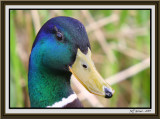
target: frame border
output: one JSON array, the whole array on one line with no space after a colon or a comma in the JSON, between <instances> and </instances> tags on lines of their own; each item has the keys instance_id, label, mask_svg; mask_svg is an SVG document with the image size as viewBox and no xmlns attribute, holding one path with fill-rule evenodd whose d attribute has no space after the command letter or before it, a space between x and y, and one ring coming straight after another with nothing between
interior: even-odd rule
<instances>
[{"instance_id":1,"label":"frame border","mask_svg":"<svg viewBox=\"0 0 160 119\"><path fill-rule=\"evenodd\" d=\"M56 5L100 5L104 4L111 5L155 5L155 46L155 75L156 73L155 78L155 100L156 100L155 104L155 115L149 115L145 114L137 115L134 114L134 118L141 117L148 117L155 118L160 117L159 112L159 96L158 96L160 88L159 86L158 88L159 81L158 79L160 78L158 73L160 64L159 63L159 46L158 48L159 40L159 36L158 32L160 27L159 24L159 9L160 11L159 5L160 5L159 1L155 0L157 1L145 1L147 2L141 1L100 1L77 1L36 1L1 1L1 26L2 24L1 31L1 69L1 92L2 96L1 105L2 103L1 110L2 118L9 117L16 117L16 118L25 116L30 117L34 115L34 117L41 117L45 116L49 117L52 115L45 114L39 116L36 114L26 114L23 116L22 116L23 114L5 114L5 89L5 80L4 82L5 76L5 40L4 42L5 36L5 6L8 5L49 5L53 4ZM120 115L125 117L129 117L133 114L120 114L116 115L112 114L108 114L105 116L101 114L98 114L93 116L92 114L66 114L62 116L62 114L58 114L59 115L58 118L61 115L61 117L67 116L67 115L75 117L75 115L83 117L85 115L85 116L96 117L101 115L103 117L109 117L113 116L115 117L119 117ZM51 116L57 117L57 113ZM159 88L159 90L157 89Z\"/></svg>"}]
</instances>

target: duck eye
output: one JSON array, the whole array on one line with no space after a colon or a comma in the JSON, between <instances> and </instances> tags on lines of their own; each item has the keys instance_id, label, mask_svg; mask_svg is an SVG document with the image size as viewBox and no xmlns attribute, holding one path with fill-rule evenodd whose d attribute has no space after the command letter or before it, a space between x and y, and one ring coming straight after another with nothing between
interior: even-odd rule
<instances>
[{"instance_id":1,"label":"duck eye","mask_svg":"<svg viewBox=\"0 0 160 119\"><path fill-rule=\"evenodd\" d=\"M57 38L60 42L62 39L63 35L59 32L57 32L56 35Z\"/></svg>"}]
</instances>

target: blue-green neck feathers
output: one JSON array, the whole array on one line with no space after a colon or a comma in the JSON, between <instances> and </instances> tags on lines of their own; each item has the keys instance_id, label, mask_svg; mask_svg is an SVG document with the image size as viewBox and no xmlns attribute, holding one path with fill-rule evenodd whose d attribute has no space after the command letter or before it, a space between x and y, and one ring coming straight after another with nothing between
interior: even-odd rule
<instances>
[{"instance_id":1,"label":"blue-green neck feathers","mask_svg":"<svg viewBox=\"0 0 160 119\"><path fill-rule=\"evenodd\" d=\"M61 73L63 72L53 71L55 72L44 69L41 69L34 72L30 72L29 75L29 82L30 96L31 106L34 107L45 107L53 105L56 102L58 102L62 100L62 98L66 98L73 93L73 92L70 86L70 73L66 72Z\"/></svg>"},{"instance_id":2,"label":"blue-green neck feathers","mask_svg":"<svg viewBox=\"0 0 160 119\"><path fill-rule=\"evenodd\" d=\"M67 97L71 94L73 93L73 92L70 86L70 78L71 74L69 71L68 66L72 65L76 57L77 49L79 48L82 52L86 54L89 46L90 49L90 45L88 39L87 34L84 27L78 20L68 17L57 17L51 19L43 25L36 37L35 41L33 45L30 57L29 65L28 82L29 94L32 108L33 107L46 107L51 105L58 101L60 101L63 97Z\"/></svg>"}]
</instances>

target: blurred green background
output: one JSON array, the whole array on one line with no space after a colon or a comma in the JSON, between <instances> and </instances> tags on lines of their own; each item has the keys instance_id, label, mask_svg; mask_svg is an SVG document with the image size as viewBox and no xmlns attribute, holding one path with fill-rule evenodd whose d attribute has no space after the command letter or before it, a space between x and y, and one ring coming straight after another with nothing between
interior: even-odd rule
<instances>
[{"instance_id":1,"label":"blurred green background","mask_svg":"<svg viewBox=\"0 0 160 119\"><path fill-rule=\"evenodd\" d=\"M28 93L28 63L32 45L37 33L43 24L51 18L58 16L67 16L75 18L82 22L86 28L89 38L91 44L92 54L92 58L94 62L97 69L106 81L110 83L115 91L114 96L110 99L108 99L90 94L86 91L80 86L77 86L76 82L72 81L72 86L79 98L82 102L84 106L89 107L150 107L150 10L10 10L10 108L19 107L30 107L30 103Z\"/></svg>"}]
</instances>

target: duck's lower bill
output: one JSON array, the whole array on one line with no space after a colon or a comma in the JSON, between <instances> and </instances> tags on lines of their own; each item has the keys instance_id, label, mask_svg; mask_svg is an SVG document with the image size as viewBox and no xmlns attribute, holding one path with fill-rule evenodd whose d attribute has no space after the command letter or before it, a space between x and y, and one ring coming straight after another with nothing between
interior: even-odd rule
<instances>
[{"instance_id":1,"label":"duck's lower bill","mask_svg":"<svg viewBox=\"0 0 160 119\"><path fill-rule=\"evenodd\" d=\"M87 54L83 54L80 50L81 49L78 49L76 59L73 65L68 67L70 68L69 69L76 78L89 92L94 94L97 95L102 96L106 98L111 98L113 96L114 92L114 91L111 87L101 76L97 71L91 58L91 52L89 48L88 47L88 52Z\"/></svg>"}]
</instances>

